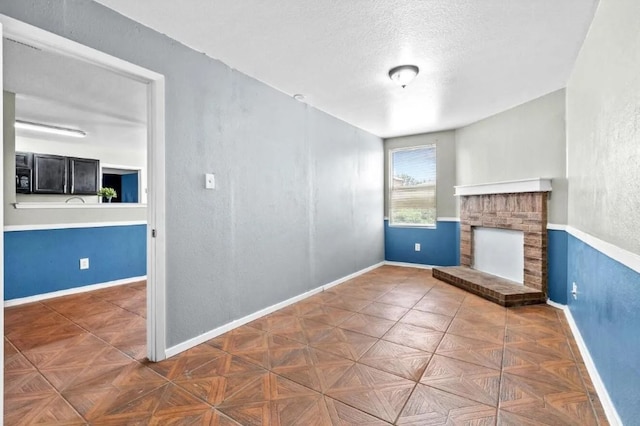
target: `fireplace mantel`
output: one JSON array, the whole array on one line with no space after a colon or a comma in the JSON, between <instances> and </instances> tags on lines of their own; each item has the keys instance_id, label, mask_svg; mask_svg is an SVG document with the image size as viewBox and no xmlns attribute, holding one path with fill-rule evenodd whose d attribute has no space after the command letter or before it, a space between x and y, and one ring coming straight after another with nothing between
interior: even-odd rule
<instances>
[{"instance_id":1,"label":"fireplace mantel","mask_svg":"<svg viewBox=\"0 0 640 426\"><path fill-rule=\"evenodd\" d=\"M455 186L455 196L462 196L479 195L513 193L540 192L549 192L552 190L551 183L551 179L545 178L532 178L528 179L518 180L498 182L479 184Z\"/></svg>"}]
</instances>

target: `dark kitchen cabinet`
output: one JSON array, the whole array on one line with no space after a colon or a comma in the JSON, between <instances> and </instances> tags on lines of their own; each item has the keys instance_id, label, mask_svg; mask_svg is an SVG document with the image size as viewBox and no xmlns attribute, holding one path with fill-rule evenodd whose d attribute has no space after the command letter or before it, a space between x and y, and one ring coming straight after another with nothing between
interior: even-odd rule
<instances>
[{"instance_id":1,"label":"dark kitchen cabinet","mask_svg":"<svg viewBox=\"0 0 640 426\"><path fill-rule=\"evenodd\" d=\"M76 158L69 158L70 179L69 186L69 193L77 195L96 195L99 187L99 177L100 171L99 160Z\"/></svg>"},{"instance_id":2,"label":"dark kitchen cabinet","mask_svg":"<svg viewBox=\"0 0 640 426\"><path fill-rule=\"evenodd\" d=\"M65 194L67 191L68 169L68 164L67 157L54 155L38 154L33 154L34 171L33 184L33 192L43 194Z\"/></svg>"},{"instance_id":3,"label":"dark kitchen cabinet","mask_svg":"<svg viewBox=\"0 0 640 426\"><path fill-rule=\"evenodd\" d=\"M100 161L93 159L77 158L46 154L16 152L16 192L24 193L53 194L96 195L100 184Z\"/></svg>"}]
</instances>

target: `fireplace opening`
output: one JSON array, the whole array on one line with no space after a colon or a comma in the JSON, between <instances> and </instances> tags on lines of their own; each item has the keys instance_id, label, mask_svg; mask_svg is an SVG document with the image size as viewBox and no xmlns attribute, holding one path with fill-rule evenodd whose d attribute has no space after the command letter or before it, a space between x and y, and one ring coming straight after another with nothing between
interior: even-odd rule
<instances>
[{"instance_id":1,"label":"fireplace opening","mask_svg":"<svg viewBox=\"0 0 640 426\"><path fill-rule=\"evenodd\" d=\"M472 227L473 235L472 239L473 243L473 255L472 268L484 272L513 281L520 284L524 284L524 231L497 228L481 227Z\"/></svg>"}]
</instances>

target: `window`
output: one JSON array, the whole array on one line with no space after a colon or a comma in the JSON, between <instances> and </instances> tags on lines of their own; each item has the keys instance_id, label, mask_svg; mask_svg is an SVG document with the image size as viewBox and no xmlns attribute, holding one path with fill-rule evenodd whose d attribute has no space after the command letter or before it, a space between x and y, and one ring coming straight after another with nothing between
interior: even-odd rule
<instances>
[{"instance_id":1,"label":"window","mask_svg":"<svg viewBox=\"0 0 640 426\"><path fill-rule=\"evenodd\" d=\"M398 149L390 151L389 190L389 219L391 225L424 226L435 226L436 220L436 145L427 145L418 147Z\"/></svg>"},{"instance_id":2,"label":"window","mask_svg":"<svg viewBox=\"0 0 640 426\"><path fill-rule=\"evenodd\" d=\"M141 203L140 196L140 183L141 169L131 168L120 168L107 166L102 168L102 179L101 186L113 188L118 195L110 202L119 203ZM106 202L105 198L102 202Z\"/></svg>"}]
</instances>

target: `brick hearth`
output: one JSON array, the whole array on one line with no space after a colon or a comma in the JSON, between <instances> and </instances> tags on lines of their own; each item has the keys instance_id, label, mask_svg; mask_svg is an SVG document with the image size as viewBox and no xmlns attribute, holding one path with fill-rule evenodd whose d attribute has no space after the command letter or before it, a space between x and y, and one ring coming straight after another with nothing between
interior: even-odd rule
<instances>
[{"instance_id":1,"label":"brick hearth","mask_svg":"<svg viewBox=\"0 0 640 426\"><path fill-rule=\"evenodd\" d=\"M441 280L491 301L506 307L542 303L546 303L546 295L538 290L521 285L517 285L511 281L463 266L455 267L433 268L433 277Z\"/></svg>"}]
</instances>

